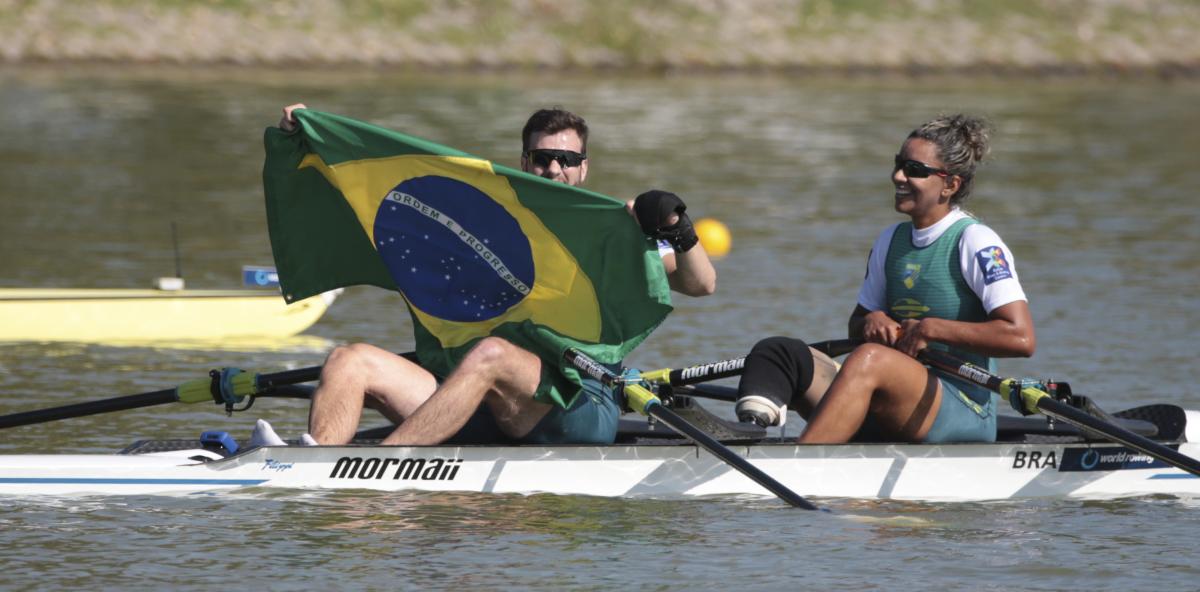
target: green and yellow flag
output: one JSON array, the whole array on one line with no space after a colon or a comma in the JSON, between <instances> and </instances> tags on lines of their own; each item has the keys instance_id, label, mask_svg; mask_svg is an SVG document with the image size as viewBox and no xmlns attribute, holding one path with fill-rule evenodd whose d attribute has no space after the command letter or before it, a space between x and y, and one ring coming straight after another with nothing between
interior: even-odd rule
<instances>
[{"instance_id":1,"label":"green and yellow flag","mask_svg":"<svg viewBox=\"0 0 1200 592\"><path fill-rule=\"evenodd\" d=\"M579 374L563 365L562 353L571 346L604 363L617 363L659 325L671 309L669 289L657 250L618 200L500 166L438 144L332 114L302 109L295 112L299 130L290 134L273 127L266 130L264 180L270 237L283 295L289 303L341 286L369 284L400 292L413 316L418 357L425 368L444 377L478 339L490 335L500 336L540 356L546 364L538 400L568 406L578 392Z\"/></svg>"}]
</instances>

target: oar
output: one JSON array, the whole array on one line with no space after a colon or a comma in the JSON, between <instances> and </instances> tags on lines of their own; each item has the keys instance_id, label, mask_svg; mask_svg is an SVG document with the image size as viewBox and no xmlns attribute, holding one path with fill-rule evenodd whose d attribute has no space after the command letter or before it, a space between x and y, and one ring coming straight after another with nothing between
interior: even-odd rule
<instances>
[{"instance_id":1,"label":"oar","mask_svg":"<svg viewBox=\"0 0 1200 592\"><path fill-rule=\"evenodd\" d=\"M999 377L985 369L957 358L943 351L924 349L919 356L920 360L931 366L953 374L1007 397L1014 387L1020 386L1021 403L1029 413L1040 413L1074 426L1097 434L1194 475L1200 476L1200 462L1173 449L1123 428L1097 418L1056 399L1048 393L1033 386L1018 385L1017 379Z\"/></svg>"},{"instance_id":2,"label":"oar","mask_svg":"<svg viewBox=\"0 0 1200 592\"><path fill-rule=\"evenodd\" d=\"M195 403L209 401L226 405L227 410L233 411L233 405L239 403L247 396L260 397L305 398L301 393L281 389L276 392L272 390L279 387L313 381L319 379L322 365L265 374L246 373L235 369L213 370L208 378L197 379L166 389L133 395L124 396L0 416L0 429L8 428L171 403ZM415 352L407 352L398 355L415 361Z\"/></svg>"},{"instance_id":3,"label":"oar","mask_svg":"<svg viewBox=\"0 0 1200 592\"><path fill-rule=\"evenodd\" d=\"M673 411L665 407L653 393L641 385L624 383L622 378L578 350L569 349L563 354L566 361L608 387L622 385L630 406L640 413L653 417L692 441L780 498L791 506L816 511L817 507L741 457L737 455L718 441L689 423Z\"/></svg>"},{"instance_id":4,"label":"oar","mask_svg":"<svg viewBox=\"0 0 1200 592\"><path fill-rule=\"evenodd\" d=\"M262 392L273 387L311 381L319 377L320 366L268 374L258 374L242 373L230 376L226 373L214 371L215 375L186 382L175 387L156 391L0 416L0 429L34 424L171 403L195 403L207 401L230 405L238 403L246 396L271 396L269 392ZM222 376L229 377L222 382Z\"/></svg>"},{"instance_id":5,"label":"oar","mask_svg":"<svg viewBox=\"0 0 1200 592\"><path fill-rule=\"evenodd\" d=\"M679 369L664 368L664 369L642 372L641 378L649 382L674 386L692 385L703 382L741 375L744 369L746 356L690 366ZM812 348L831 357L836 357L847 354L863 342L858 340L840 339L807 344Z\"/></svg>"}]
</instances>

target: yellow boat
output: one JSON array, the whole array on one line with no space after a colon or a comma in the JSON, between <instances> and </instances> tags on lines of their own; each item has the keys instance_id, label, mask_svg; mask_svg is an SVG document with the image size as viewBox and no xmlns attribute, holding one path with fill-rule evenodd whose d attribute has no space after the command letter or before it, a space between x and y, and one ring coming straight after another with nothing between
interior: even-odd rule
<instances>
[{"instance_id":1,"label":"yellow boat","mask_svg":"<svg viewBox=\"0 0 1200 592\"><path fill-rule=\"evenodd\" d=\"M110 289L48 289L0 288L0 341L147 342L162 340L210 340L255 337L288 337L301 332L316 322L342 291L337 290L287 305L278 290L250 289L216 290Z\"/></svg>"}]
</instances>

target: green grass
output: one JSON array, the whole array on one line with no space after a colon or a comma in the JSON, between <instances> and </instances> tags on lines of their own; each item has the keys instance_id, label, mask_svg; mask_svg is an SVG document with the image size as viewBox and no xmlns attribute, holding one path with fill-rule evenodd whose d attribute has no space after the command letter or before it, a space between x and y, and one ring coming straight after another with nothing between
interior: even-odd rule
<instances>
[{"instance_id":1,"label":"green grass","mask_svg":"<svg viewBox=\"0 0 1200 592\"><path fill-rule=\"evenodd\" d=\"M824 66L855 66L863 55L917 55L960 50L955 32L967 26L979 32L978 47L962 44L961 55L1018 42L1067 66L1087 62L1111 47L1103 44L1117 36L1133 42L1135 52L1151 52L1154 61L1200 69L1200 36L1185 33L1200 30L1200 0L1003 0L743 0L735 6L699 0L310 0L298 4L280 0L96 0L74 6L70 0L9 0L0 14L0 49L17 61L34 54L53 60L58 47L84 47L102 60L120 53L120 42L132 35L165 44L201 43L191 55L219 55L227 38L272 40L262 47L288 47L280 41L300 35L320 46L318 35L336 36L340 42L365 30L379 36L401 35L446 55L455 63L491 63L498 54L512 67L545 63L538 51L553 51L565 54L554 61L568 67L595 65L656 68L675 64L705 66L743 63L749 67L804 66L797 56L811 56ZM184 14L183 19L154 19L155 23L180 23L185 31L143 31L147 14ZM214 30L199 16L212 14L238 17L219 20L245 29ZM37 26L41 46L19 46L33 37L14 34ZM267 63L295 56L262 53L249 60ZM355 54L322 56L330 62L355 62ZM1078 35L1082 24L1094 31L1090 40ZM353 44L331 43L345 53L355 51ZM1164 38L1177 40L1177 47L1164 46ZM101 8L106 18L93 18ZM153 60L154 46L145 49Z\"/></svg>"}]
</instances>

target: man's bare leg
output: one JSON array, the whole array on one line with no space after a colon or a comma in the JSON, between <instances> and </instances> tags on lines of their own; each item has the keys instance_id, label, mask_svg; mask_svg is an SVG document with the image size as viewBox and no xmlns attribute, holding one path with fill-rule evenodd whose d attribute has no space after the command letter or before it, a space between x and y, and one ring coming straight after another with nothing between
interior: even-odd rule
<instances>
[{"instance_id":1,"label":"man's bare leg","mask_svg":"<svg viewBox=\"0 0 1200 592\"><path fill-rule=\"evenodd\" d=\"M892 348L877 344L865 344L851 353L831 386L816 408L811 419L798 440L802 443L841 443L849 441L862 426L869 413L876 424L890 436L909 441L919 441L928 433L936 417L941 398L940 383L932 372L914 359Z\"/></svg>"},{"instance_id":2,"label":"man's bare leg","mask_svg":"<svg viewBox=\"0 0 1200 592\"><path fill-rule=\"evenodd\" d=\"M438 386L432 374L406 359L388 351L368 344L354 344L338 347L331 352L322 368L320 384L312 399L309 421L309 433L320 444L344 444L350 441L357 428L364 404L379 411L394 423L399 423L412 414L427 400Z\"/></svg>"},{"instance_id":3,"label":"man's bare leg","mask_svg":"<svg viewBox=\"0 0 1200 592\"><path fill-rule=\"evenodd\" d=\"M487 401L500 428L509 436L520 437L528 433L552 407L532 399L541 378L542 361L537 356L500 338L490 337L482 340L469 352L442 385L413 414L381 443L389 445L428 445L441 443L461 429L482 402Z\"/></svg>"}]
</instances>

